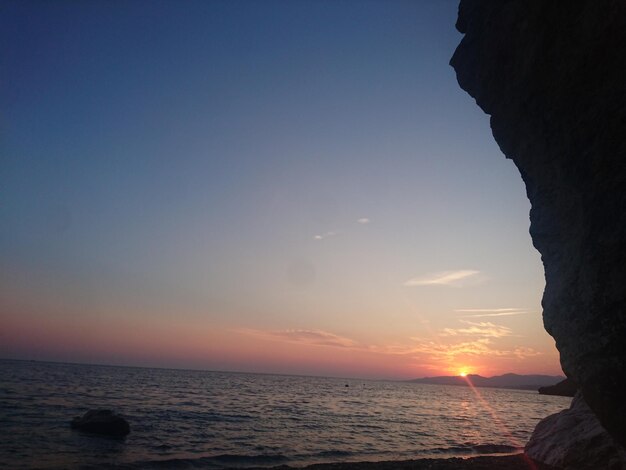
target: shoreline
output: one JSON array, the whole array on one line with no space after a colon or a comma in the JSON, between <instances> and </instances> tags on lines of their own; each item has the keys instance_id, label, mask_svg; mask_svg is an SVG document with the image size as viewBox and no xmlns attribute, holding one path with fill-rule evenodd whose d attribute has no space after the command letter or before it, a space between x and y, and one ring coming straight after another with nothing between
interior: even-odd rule
<instances>
[{"instance_id":1,"label":"shoreline","mask_svg":"<svg viewBox=\"0 0 626 470\"><path fill-rule=\"evenodd\" d=\"M270 470L287 470L291 469L306 470L431 470L496 470L500 469L513 470L556 470L555 468L532 460L523 453L500 456L479 456L462 458L458 457L444 458L422 458L406 460L347 462L324 463L312 464L302 467L295 467L284 465L270 467ZM267 467L254 467L247 470L267 470Z\"/></svg>"}]
</instances>

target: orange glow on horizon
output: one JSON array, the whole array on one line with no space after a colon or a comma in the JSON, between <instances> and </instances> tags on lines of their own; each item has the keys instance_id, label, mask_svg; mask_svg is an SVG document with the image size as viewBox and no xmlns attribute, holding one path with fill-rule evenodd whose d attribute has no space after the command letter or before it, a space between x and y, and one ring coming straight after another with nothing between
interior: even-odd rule
<instances>
[{"instance_id":1,"label":"orange glow on horizon","mask_svg":"<svg viewBox=\"0 0 626 470\"><path fill-rule=\"evenodd\" d=\"M510 372L525 374L534 373L559 374L556 349L551 355L531 355L525 358L511 357L511 346L502 345L495 355L482 342L478 351L466 351L470 340L462 340L463 348L459 349L456 344L423 340L402 341L402 338L374 337L363 338L348 332L335 333L316 329L290 328L284 329L234 328L224 324L211 324L201 317L181 323L163 315L153 314L149 322L145 320L147 312L131 309L110 310L107 322L102 320L102 315L84 315L77 309L35 308L30 306L8 305L0 303L0 323L3 327L0 332L0 343L5 351L18 358L94 363L256 372L372 378L409 379L431 376L454 375L466 378L478 372L485 377Z\"/></svg>"}]
</instances>

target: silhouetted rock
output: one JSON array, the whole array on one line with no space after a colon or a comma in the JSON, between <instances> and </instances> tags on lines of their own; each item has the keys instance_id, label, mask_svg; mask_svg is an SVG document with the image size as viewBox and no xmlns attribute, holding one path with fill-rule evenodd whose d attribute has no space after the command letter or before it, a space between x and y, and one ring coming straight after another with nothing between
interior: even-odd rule
<instances>
[{"instance_id":1,"label":"silhouetted rock","mask_svg":"<svg viewBox=\"0 0 626 470\"><path fill-rule=\"evenodd\" d=\"M110 410L90 410L81 417L74 418L71 422L71 428L86 432L104 435L122 437L130 433L130 427L128 422L122 417L114 413Z\"/></svg>"},{"instance_id":2,"label":"silhouetted rock","mask_svg":"<svg viewBox=\"0 0 626 470\"><path fill-rule=\"evenodd\" d=\"M530 217L532 241L543 257L546 284L542 302L545 329L555 338L563 369L580 387L586 402L597 415L603 425L622 445L626 444L626 332L626 52L626 2L622 0L598 0L564 2L540 0L461 0L457 28L465 35L451 61L460 84L491 117L492 132L503 153L514 161L523 178L531 205Z\"/></svg>"},{"instance_id":3,"label":"silhouetted rock","mask_svg":"<svg viewBox=\"0 0 626 470\"><path fill-rule=\"evenodd\" d=\"M549 416L541 421L536 427L525 449L526 454L534 460L560 468L576 470L589 469L606 469L617 470L626 468L626 452L613 439L601 425L598 419L590 409L579 393L573 400L570 408Z\"/></svg>"},{"instance_id":4,"label":"silhouetted rock","mask_svg":"<svg viewBox=\"0 0 626 470\"><path fill-rule=\"evenodd\" d=\"M571 379L567 378L566 379L554 385L541 387L537 390L540 394L562 396L566 396L573 397L576 395L578 388Z\"/></svg>"}]
</instances>

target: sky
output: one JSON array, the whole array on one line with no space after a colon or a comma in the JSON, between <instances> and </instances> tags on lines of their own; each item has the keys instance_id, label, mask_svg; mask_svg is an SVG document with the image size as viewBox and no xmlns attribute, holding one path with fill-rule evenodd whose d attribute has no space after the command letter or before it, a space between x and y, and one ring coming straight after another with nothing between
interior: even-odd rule
<instances>
[{"instance_id":1,"label":"sky","mask_svg":"<svg viewBox=\"0 0 626 470\"><path fill-rule=\"evenodd\" d=\"M0 357L59 361L369 378L407 378L465 373L562 373L554 343L542 326L540 301L544 285L543 268L528 233L530 208L519 173L494 142L487 117L459 87L449 60L462 36L455 30L456 0L108 1L4 1L0 26Z\"/></svg>"}]
</instances>

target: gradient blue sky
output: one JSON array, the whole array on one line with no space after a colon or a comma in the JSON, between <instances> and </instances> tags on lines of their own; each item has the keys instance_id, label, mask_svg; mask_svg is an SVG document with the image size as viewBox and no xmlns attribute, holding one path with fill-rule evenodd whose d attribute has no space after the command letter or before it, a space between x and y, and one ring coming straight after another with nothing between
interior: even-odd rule
<instances>
[{"instance_id":1,"label":"gradient blue sky","mask_svg":"<svg viewBox=\"0 0 626 470\"><path fill-rule=\"evenodd\" d=\"M448 62L461 37L455 28L457 1L68 1L4 1L0 18L0 172L1 356L8 357L147 365L380 377L412 377L465 369L479 373L560 371L554 345L541 324L542 266L528 236L528 203L517 169L503 157L491 136L488 119L458 85Z\"/></svg>"}]
</instances>

